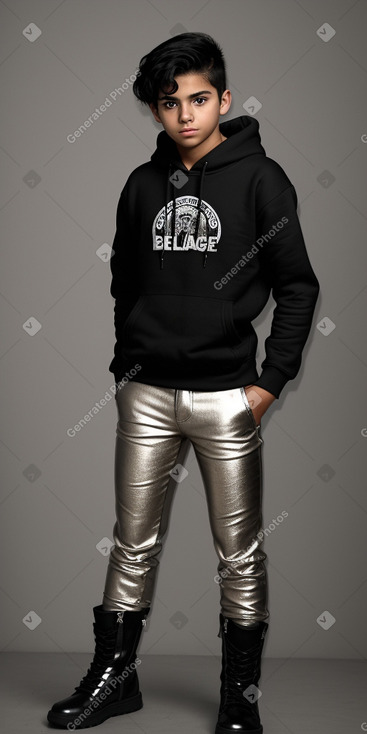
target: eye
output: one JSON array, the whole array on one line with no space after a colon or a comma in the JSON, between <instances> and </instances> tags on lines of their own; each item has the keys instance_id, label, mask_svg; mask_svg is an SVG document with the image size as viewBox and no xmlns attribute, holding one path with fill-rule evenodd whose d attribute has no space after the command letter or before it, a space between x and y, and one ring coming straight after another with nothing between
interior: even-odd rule
<instances>
[{"instance_id":1,"label":"eye","mask_svg":"<svg viewBox=\"0 0 367 734\"><path fill-rule=\"evenodd\" d=\"M203 97L199 97L195 99L195 102L199 102L197 101L202 100L203 103L206 103L204 102L208 99ZM198 105L201 106L202 106L202 104Z\"/></svg>"},{"instance_id":2,"label":"eye","mask_svg":"<svg viewBox=\"0 0 367 734\"><path fill-rule=\"evenodd\" d=\"M163 106L166 107L168 109L172 109L172 107L168 107L168 105L174 105L176 104L173 100L169 100L165 102L164 101Z\"/></svg>"}]
</instances>

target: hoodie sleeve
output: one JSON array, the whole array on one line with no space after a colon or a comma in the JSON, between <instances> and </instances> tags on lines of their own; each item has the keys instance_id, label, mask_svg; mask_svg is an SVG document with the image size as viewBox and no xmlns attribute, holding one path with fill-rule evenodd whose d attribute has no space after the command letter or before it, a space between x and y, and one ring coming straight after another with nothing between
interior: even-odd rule
<instances>
[{"instance_id":1,"label":"hoodie sleeve","mask_svg":"<svg viewBox=\"0 0 367 734\"><path fill-rule=\"evenodd\" d=\"M135 261L134 237L132 237L130 224L131 214L129 203L129 179L120 195L117 208L116 219L116 229L112 248L113 252L110 261L112 277L110 293L115 300L114 311L114 322L116 339L115 350L115 356L117 341L121 344L121 333L125 322L138 296L135 275L137 271Z\"/></svg>"},{"instance_id":2,"label":"hoodie sleeve","mask_svg":"<svg viewBox=\"0 0 367 734\"><path fill-rule=\"evenodd\" d=\"M297 213L297 196L294 187L286 176L288 186L257 211L257 236L265 239L261 253L262 262L276 305L274 309L270 335L266 339L264 344L266 356L261 366L263 371L255 384L269 391L277 398L288 380L294 379L299 371L302 359L302 352L308 337L320 288L319 283L310 263Z\"/></svg>"}]
</instances>

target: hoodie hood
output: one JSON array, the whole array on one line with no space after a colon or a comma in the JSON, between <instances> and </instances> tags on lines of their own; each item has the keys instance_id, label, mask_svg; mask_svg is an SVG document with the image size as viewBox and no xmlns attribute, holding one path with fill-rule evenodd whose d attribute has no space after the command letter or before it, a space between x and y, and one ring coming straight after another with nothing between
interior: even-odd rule
<instances>
[{"instance_id":1,"label":"hoodie hood","mask_svg":"<svg viewBox=\"0 0 367 734\"><path fill-rule=\"evenodd\" d=\"M201 158L188 170L183 163L180 157L175 143L164 130L157 135L157 147L150 160L154 166L166 172L165 223L164 234L174 236L176 229L176 192L177 170L183 171L187 177L197 178L197 192L198 197L197 212L195 227L195 240L198 234L201 206L204 194L205 176L213 172L217 172L249 156L261 154L265 157L266 153L262 145L259 130L259 123L256 118L244 115L219 124L219 130L227 139L214 148ZM173 195L173 213L170 225L170 233L168 229L167 206ZM160 266L163 270L164 249L159 253L160 259ZM205 267L208 253L203 251L203 267ZM207 221L205 219L206 237L208 243Z\"/></svg>"}]
</instances>

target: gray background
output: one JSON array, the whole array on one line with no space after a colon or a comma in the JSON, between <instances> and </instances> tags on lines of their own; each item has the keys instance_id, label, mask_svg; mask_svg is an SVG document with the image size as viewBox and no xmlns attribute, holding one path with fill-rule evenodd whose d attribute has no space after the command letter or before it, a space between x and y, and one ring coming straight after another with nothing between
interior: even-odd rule
<instances>
[{"instance_id":1,"label":"gray background","mask_svg":"<svg viewBox=\"0 0 367 734\"><path fill-rule=\"evenodd\" d=\"M114 520L113 462L117 413L113 399L72 439L66 433L109 391L114 379L107 369L113 355L114 337L109 261L95 253L106 243L112 245L118 196L130 171L151 157L160 129L148 109L140 107L129 86L74 144L66 140L110 94L134 73L142 56L171 35L187 30L208 32L223 46L234 104L222 121L247 113L245 100L254 95L263 105L256 114L266 153L280 163L294 184L299 198L299 215L310 259L322 289L300 372L262 419L264 474L264 529L284 510L289 516L267 536L270 625L266 654L271 657L365 658L366 654L366 458L367 442L365 318L366 310L366 158L367 154L365 1L341 0L166 1L70 0L9 0L0 3L1 31L0 73L2 108L0 211L2 234L1 430L1 559L2 651L88 651L91 647L92 606L101 603L108 558L104 538L111 540ZM192 448L186 460L187 479L171 488L175 494L150 617L140 648L141 653L218 655L219 586L213 581L218 567L209 527L203 486ZM269 332L274 304L272 298L254 324L259 336L258 365L264 358L263 341ZM337 33L325 43L316 32L327 21ZM33 22L42 33L33 43L22 33ZM39 320L41 329L30 337L30 318ZM336 619L331 627L320 619L325 611ZM330 319L336 327L326 336L324 319Z\"/></svg>"}]
</instances>

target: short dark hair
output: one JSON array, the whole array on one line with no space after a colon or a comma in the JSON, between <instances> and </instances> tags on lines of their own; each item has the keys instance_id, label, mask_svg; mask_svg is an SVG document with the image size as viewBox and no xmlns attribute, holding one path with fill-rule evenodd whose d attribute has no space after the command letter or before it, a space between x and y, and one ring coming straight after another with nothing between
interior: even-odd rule
<instances>
[{"instance_id":1,"label":"short dark hair","mask_svg":"<svg viewBox=\"0 0 367 734\"><path fill-rule=\"evenodd\" d=\"M178 84L174 81L175 76L191 72L201 73L217 91L220 102L227 85L225 60L221 49L217 42L209 35L198 32L189 32L179 34L163 42L142 58L139 64L139 73L133 84L133 94L143 103L148 104L153 103L157 109L159 91L163 89L169 94L174 94L178 88Z\"/></svg>"}]
</instances>

